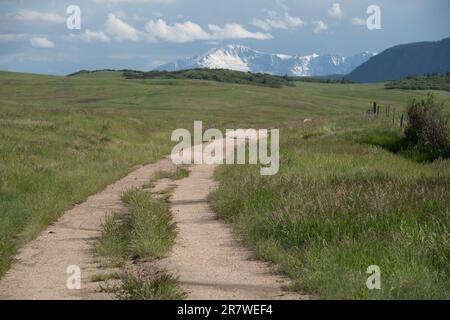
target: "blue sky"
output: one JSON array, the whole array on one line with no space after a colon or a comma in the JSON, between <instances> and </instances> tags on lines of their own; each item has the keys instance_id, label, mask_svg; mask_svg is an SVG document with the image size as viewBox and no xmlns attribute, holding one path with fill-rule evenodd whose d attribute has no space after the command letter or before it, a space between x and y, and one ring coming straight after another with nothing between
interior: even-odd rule
<instances>
[{"instance_id":1,"label":"blue sky","mask_svg":"<svg viewBox=\"0 0 450 320\"><path fill-rule=\"evenodd\" d=\"M257 50L276 53L296 54L325 53L349 55L365 51L379 52L389 47L402 43L439 40L450 36L450 0L330 0L98 0L1 0L0 5L0 70L55 74L67 74L81 69L128 68L147 70L157 65L202 53L211 48L229 44L242 44ZM374 4L381 8L381 30L369 30L365 24L367 7ZM66 25L66 10L69 5L77 5L81 10L81 30L69 30Z\"/></svg>"}]
</instances>

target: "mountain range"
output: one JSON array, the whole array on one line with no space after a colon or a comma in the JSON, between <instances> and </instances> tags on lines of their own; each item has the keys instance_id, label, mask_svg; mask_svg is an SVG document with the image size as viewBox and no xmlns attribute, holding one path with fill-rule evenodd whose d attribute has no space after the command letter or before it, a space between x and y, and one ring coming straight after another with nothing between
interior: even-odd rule
<instances>
[{"instance_id":1,"label":"mountain range","mask_svg":"<svg viewBox=\"0 0 450 320\"><path fill-rule=\"evenodd\" d=\"M380 82L390 80L398 80L410 76L427 74L428 73L446 73L450 71L450 38L446 38L442 40L434 42L419 42L399 45L388 49L375 56L352 71L346 78L355 82Z\"/></svg>"},{"instance_id":2,"label":"mountain range","mask_svg":"<svg viewBox=\"0 0 450 320\"><path fill-rule=\"evenodd\" d=\"M303 76L320 76L340 74L348 74L360 65L373 57L376 53L365 52L347 57L336 55L327 54L323 55L316 54L291 56L291 55L268 53L262 52L240 45L229 45L218 48L214 48L204 54L191 58L182 59L173 63L165 64L155 68L157 70L174 71L198 68L223 69L228 69L239 71L258 73L266 73L276 75Z\"/></svg>"}]
</instances>

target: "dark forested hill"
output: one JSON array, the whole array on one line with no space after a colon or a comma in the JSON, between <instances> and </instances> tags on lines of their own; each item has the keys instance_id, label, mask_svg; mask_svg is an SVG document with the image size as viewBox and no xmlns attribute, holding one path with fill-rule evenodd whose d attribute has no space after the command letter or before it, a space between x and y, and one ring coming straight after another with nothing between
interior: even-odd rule
<instances>
[{"instance_id":1,"label":"dark forested hill","mask_svg":"<svg viewBox=\"0 0 450 320\"><path fill-rule=\"evenodd\" d=\"M377 82L402 79L409 76L420 75L431 73L438 73L442 74L450 71L450 37L437 42L422 42L399 45L388 49L373 57L350 73L346 78L352 81L359 82Z\"/></svg>"}]
</instances>

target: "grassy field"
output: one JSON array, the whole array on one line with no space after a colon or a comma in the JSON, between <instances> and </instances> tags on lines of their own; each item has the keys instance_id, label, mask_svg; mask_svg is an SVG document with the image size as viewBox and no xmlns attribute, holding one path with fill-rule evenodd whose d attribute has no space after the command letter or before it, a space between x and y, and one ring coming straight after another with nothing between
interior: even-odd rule
<instances>
[{"instance_id":1,"label":"grassy field","mask_svg":"<svg viewBox=\"0 0 450 320\"><path fill-rule=\"evenodd\" d=\"M276 262L297 281L297 288L332 298L422 298L443 297L448 291L449 164L445 161L421 164L369 144L374 135L402 135L389 118L381 116L377 119L364 114L374 101L403 112L409 97L425 94L417 91L385 90L383 85L297 83L293 88L272 88L189 80L125 80L113 72L87 74L71 77L54 77L0 72L0 276L6 271L18 247L34 237L66 209L129 172L136 165L155 161L171 151L170 133L177 128L192 128L194 120L203 120L204 128L281 127L281 174L268 180L256 175L256 169L244 166L223 168L220 173L221 189L212 196L212 203L223 216L234 224L260 256ZM364 289L365 270L369 264L379 264L383 273L383 290L371 293ZM313 118L313 124L308 127L302 124L303 118ZM437 92L438 97L450 99L450 93Z\"/></svg>"},{"instance_id":2,"label":"grassy field","mask_svg":"<svg viewBox=\"0 0 450 320\"><path fill-rule=\"evenodd\" d=\"M363 132L324 125L312 137L309 131L302 140L299 130L289 130L284 132L281 148L282 156L280 173L274 177L262 177L256 168L249 166L224 167L217 175L221 186L211 197L212 206L221 216L234 225L246 243L254 248L257 256L275 263L296 281L294 289L332 299L427 299L450 298L450 258L448 233L450 229L448 206L450 202L450 173L448 161L437 161L431 164L420 164L393 154L381 148L359 143L365 139ZM382 273L382 290L369 291L366 287L367 267L378 264Z\"/></svg>"}]
</instances>

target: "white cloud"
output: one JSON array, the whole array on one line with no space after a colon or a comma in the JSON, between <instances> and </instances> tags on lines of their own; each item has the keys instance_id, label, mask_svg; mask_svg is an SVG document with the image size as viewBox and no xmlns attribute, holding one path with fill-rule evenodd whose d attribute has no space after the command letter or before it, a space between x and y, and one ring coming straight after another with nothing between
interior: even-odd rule
<instances>
[{"instance_id":1,"label":"white cloud","mask_svg":"<svg viewBox=\"0 0 450 320\"><path fill-rule=\"evenodd\" d=\"M15 17L15 19L19 21L30 22L37 22L58 23L62 23L66 21L66 18L63 16L51 13L40 12L28 10L21 10Z\"/></svg>"},{"instance_id":2,"label":"white cloud","mask_svg":"<svg viewBox=\"0 0 450 320\"><path fill-rule=\"evenodd\" d=\"M285 13L284 16L279 16L275 18L268 18L263 20L259 19L254 19L252 23L255 26L265 31L273 29L293 29L301 27L307 23L300 18L291 16L287 13Z\"/></svg>"},{"instance_id":3,"label":"white cloud","mask_svg":"<svg viewBox=\"0 0 450 320\"><path fill-rule=\"evenodd\" d=\"M48 39L44 37L35 37L30 40L30 42L33 47L40 48L54 48L55 46L53 42Z\"/></svg>"},{"instance_id":4,"label":"white cloud","mask_svg":"<svg viewBox=\"0 0 450 320\"><path fill-rule=\"evenodd\" d=\"M341 8L339 3L333 3L331 8L328 11L329 15L333 17L338 17L338 18L342 17L343 13L343 12Z\"/></svg>"},{"instance_id":5,"label":"white cloud","mask_svg":"<svg viewBox=\"0 0 450 320\"><path fill-rule=\"evenodd\" d=\"M277 0L276 3L284 12L283 13L279 13L275 11L271 10L264 9L269 18L261 19L253 19L252 24L257 27L265 31L268 31L272 29L292 29L299 28L306 24L301 18L289 15L288 7L285 5L283 0Z\"/></svg>"},{"instance_id":6,"label":"white cloud","mask_svg":"<svg viewBox=\"0 0 450 320\"><path fill-rule=\"evenodd\" d=\"M235 23L230 23L232 24L227 24L223 27L211 24L207 26L212 32L212 40L227 39L248 39L265 40L270 39L273 37L267 33L255 32L251 32L245 29L242 25Z\"/></svg>"},{"instance_id":7,"label":"white cloud","mask_svg":"<svg viewBox=\"0 0 450 320\"><path fill-rule=\"evenodd\" d=\"M361 18L356 17L352 19L352 24L355 25L366 25L366 20Z\"/></svg>"},{"instance_id":8,"label":"white cloud","mask_svg":"<svg viewBox=\"0 0 450 320\"><path fill-rule=\"evenodd\" d=\"M89 43L96 42L110 43L110 39L104 32L98 31L92 31L88 29L87 28L82 36L83 40L84 40Z\"/></svg>"},{"instance_id":9,"label":"white cloud","mask_svg":"<svg viewBox=\"0 0 450 320\"><path fill-rule=\"evenodd\" d=\"M127 41L125 40L137 41L139 38L139 32L133 27L114 15L111 12L108 16L108 19L106 23L106 29L107 33L111 35L115 40L120 41Z\"/></svg>"},{"instance_id":10,"label":"white cloud","mask_svg":"<svg viewBox=\"0 0 450 320\"><path fill-rule=\"evenodd\" d=\"M227 24L223 27L212 24L208 25L209 31L204 30L201 26L193 22L189 21L182 23L176 23L172 25L167 24L165 20L159 19L157 21L151 20L146 24L146 30L151 37L164 40L171 42L182 43L195 41L227 39L251 39L264 40L272 38L270 34L257 32L252 32L245 29L242 25L235 23Z\"/></svg>"},{"instance_id":11,"label":"white cloud","mask_svg":"<svg viewBox=\"0 0 450 320\"><path fill-rule=\"evenodd\" d=\"M319 33L320 32L328 29L328 26L324 21L320 20L313 20L313 22L316 26L314 30L315 33Z\"/></svg>"},{"instance_id":12,"label":"white cloud","mask_svg":"<svg viewBox=\"0 0 450 320\"><path fill-rule=\"evenodd\" d=\"M173 25L168 25L163 19L159 19L156 21L150 20L145 27L146 31L153 37L163 39L170 42L176 42L180 43L193 41L200 40L205 40L210 39L210 35L197 24L189 21L182 23L177 23Z\"/></svg>"}]
</instances>

